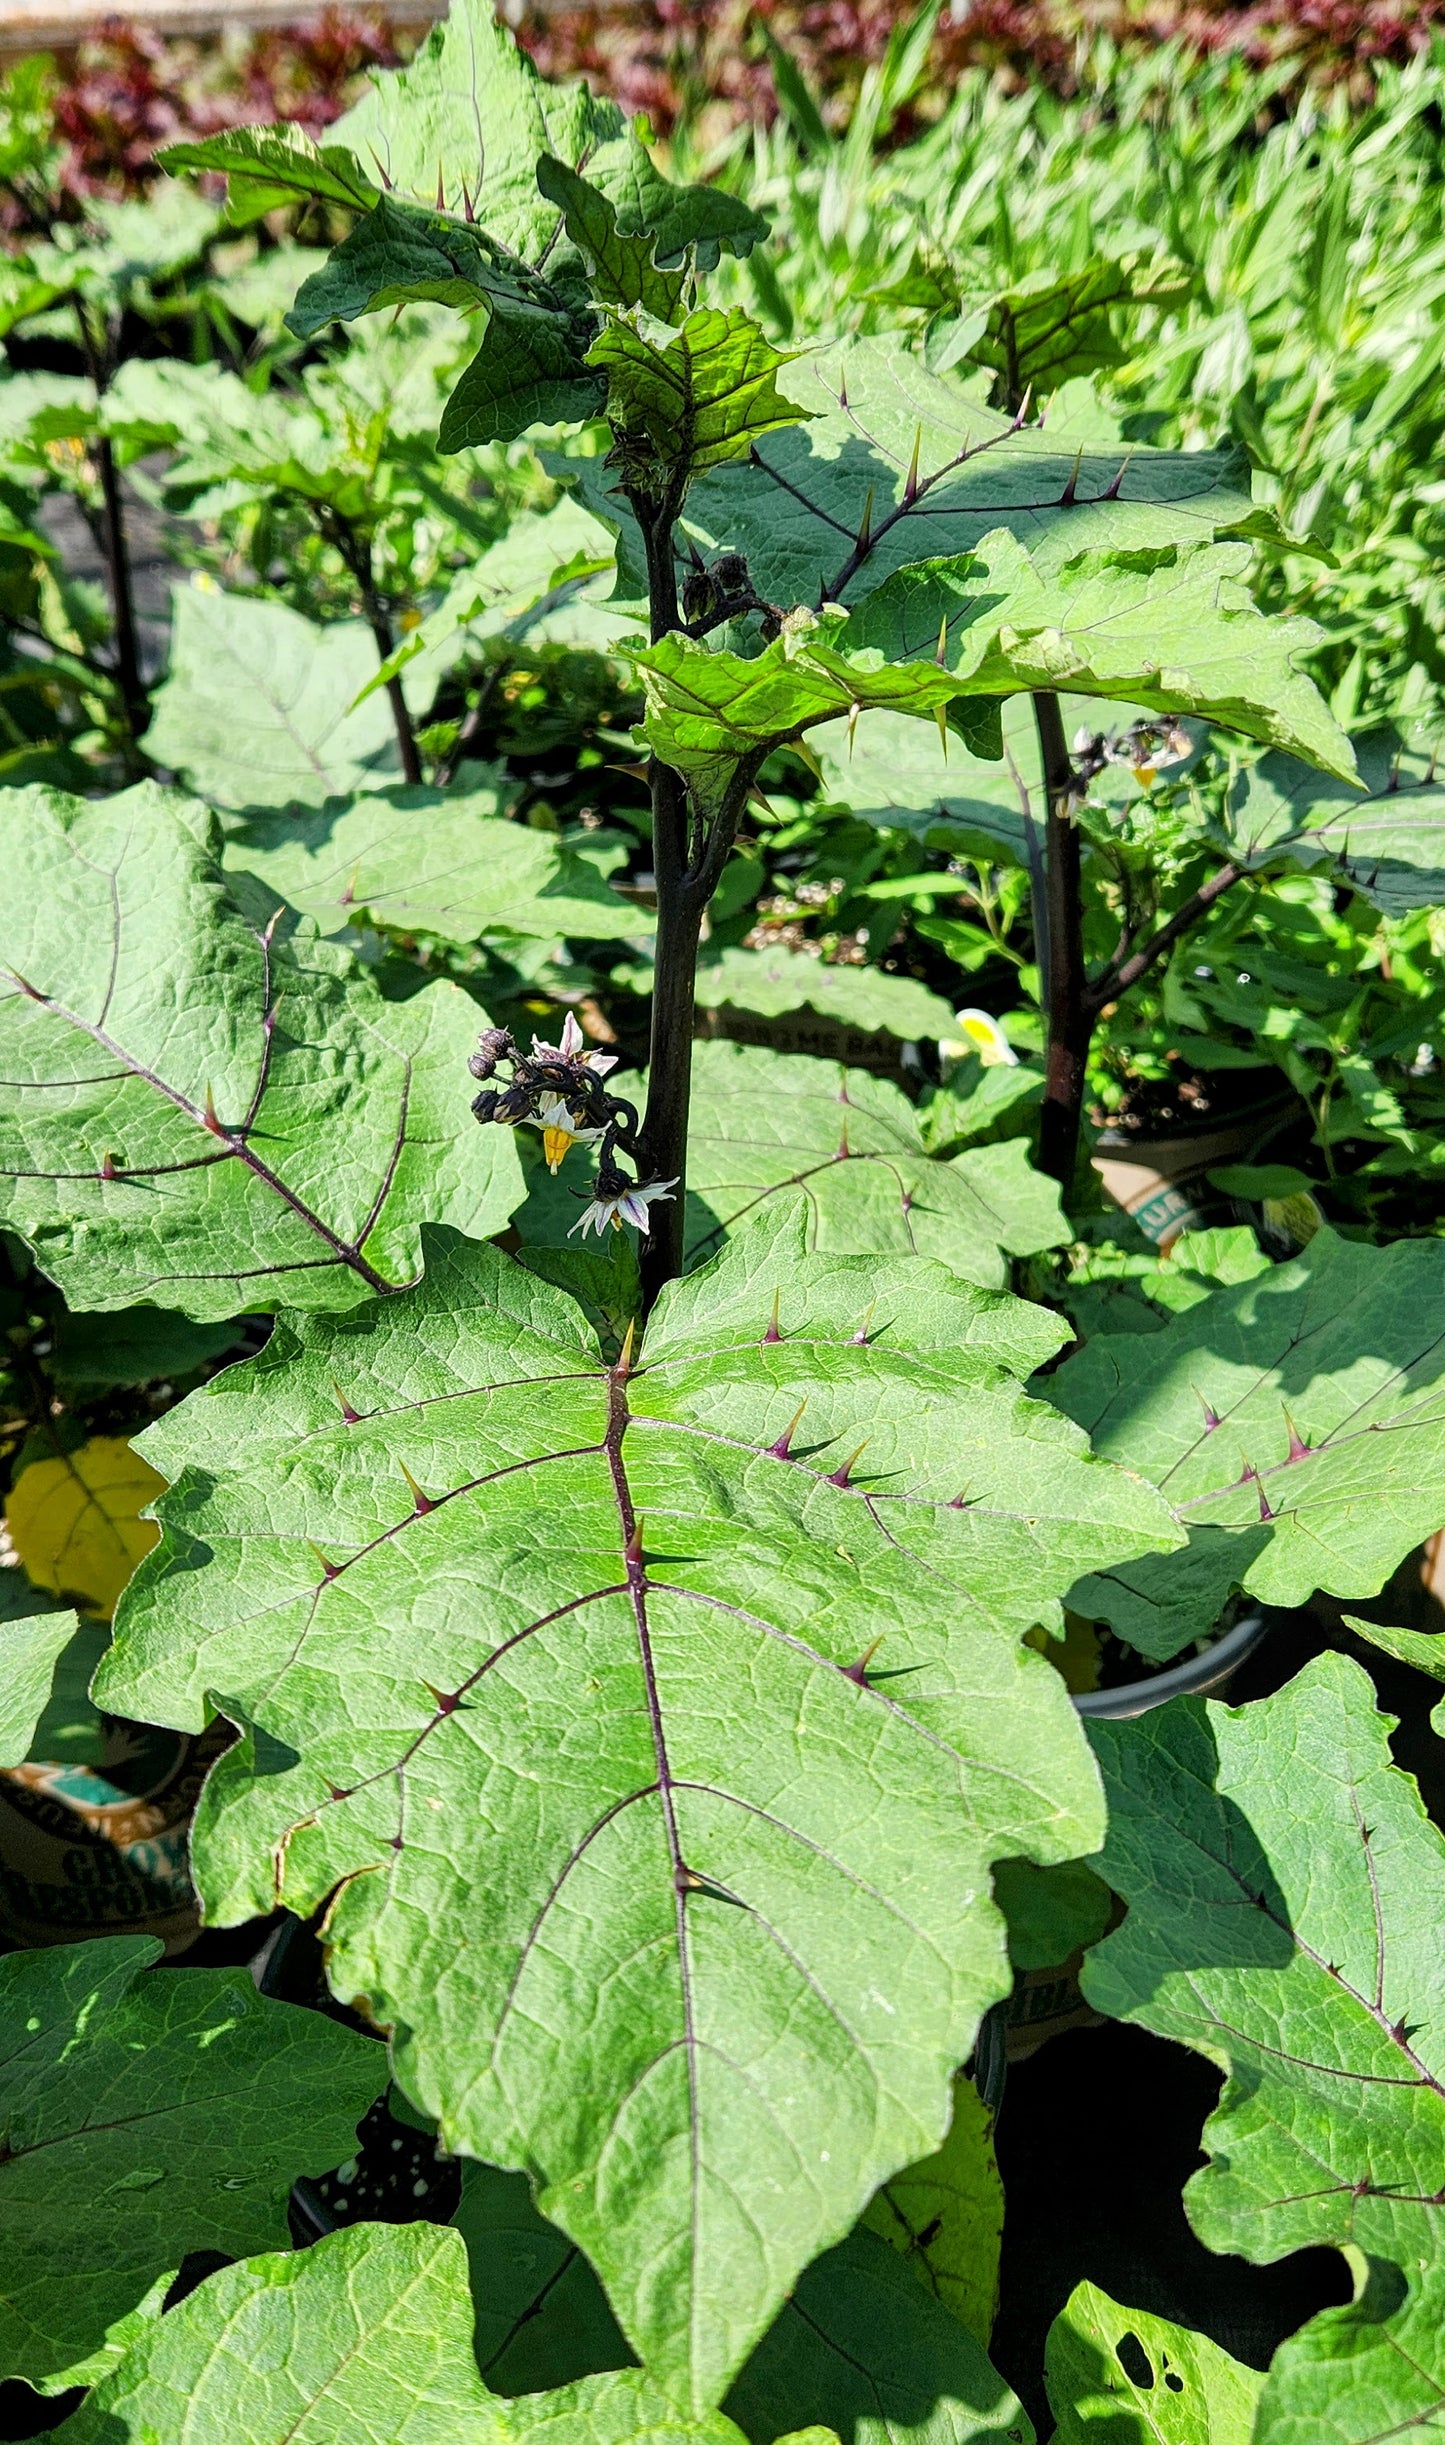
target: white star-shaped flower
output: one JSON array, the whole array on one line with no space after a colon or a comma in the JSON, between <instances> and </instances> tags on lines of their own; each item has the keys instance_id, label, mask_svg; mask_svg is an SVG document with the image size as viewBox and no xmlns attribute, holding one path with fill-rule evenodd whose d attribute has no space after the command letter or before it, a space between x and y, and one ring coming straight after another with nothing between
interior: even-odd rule
<instances>
[{"instance_id":1,"label":"white star-shaped flower","mask_svg":"<svg viewBox=\"0 0 1445 2445\"><path fill-rule=\"evenodd\" d=\"M647 1207L654 1201L669 1201L677 1180L653 1183L644 1187L630 1186L617 1197L595 1196L568 1235L580 1231L584 1238L589 1230L595 1230L600 1238L609 1223L619 1230L624 1220L644 1234L651 1230Z\"/></svg>"}]
</instances>

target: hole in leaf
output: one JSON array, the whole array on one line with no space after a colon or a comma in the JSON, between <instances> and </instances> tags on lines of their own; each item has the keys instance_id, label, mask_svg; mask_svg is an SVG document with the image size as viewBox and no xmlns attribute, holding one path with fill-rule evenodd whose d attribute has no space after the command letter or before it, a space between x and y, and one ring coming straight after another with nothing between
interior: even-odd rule
<instances>
[{"instance_id":1,"label":"hole in leaf","mask_svg":"<svg viewBox=\"0 0 1445 2445\"><path fill-rule=\"evenodd\" d=\"M1184 2380L1174 2371L1166 2369L1164 2381L1166 2385L1172 2392L1179 2393L1184 2391Z\"/></svg>"},{"instance_id":2,"label":"hole in leaf","mask_svg":"<svg viewBox=\"0 0 1445 2445\"><path fill-rule=\"evenodd\" d=\"M1131 2384L1142 2390L1152 2389L1154 2382L1154 2369L1138 2336L1130 2330L1117 2339L1115 2346L1116 2356Z\"/></svg>"}]
</instances>

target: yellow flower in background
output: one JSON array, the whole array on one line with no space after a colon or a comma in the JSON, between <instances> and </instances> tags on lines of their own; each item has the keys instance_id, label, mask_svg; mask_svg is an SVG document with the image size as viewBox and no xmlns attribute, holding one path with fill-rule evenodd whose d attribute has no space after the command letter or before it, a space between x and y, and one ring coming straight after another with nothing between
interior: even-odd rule
<instances>
[{"instance_id":1,"label":"yellow flower in background","mask_svg":"<svg viewBox=\"0 0 1445 2445\"><path fill-rule=\"evenodd\" d=\"M945 1062L962 1059L971 1054L979 1058L985 1068L1000 1066L1017 1066L1018 1058L997 1019L980 1008L966 1007L955 1012L955 1021L960 1031L960 1038L940 1041L940 1056Z\"/></svg>"},{"instance_id":2,"label":"yellow flower in background","mask_svg":"<svg viewBox=\"0 0 1445 2445\"><path fill-rule=\"evenodd\" d=\"M164 1490L167 1481L134 1452L123 1437L98 1436L72 1452L35 1461L21 1471L6 1503L6 1522L19 1561L36 1587L74 1599L95 1617L109 1620L120 1594L144 1555L157 1543L160 1531L154 1522L140 1518L140 1510Z\"/></svg>"}]
</instances>

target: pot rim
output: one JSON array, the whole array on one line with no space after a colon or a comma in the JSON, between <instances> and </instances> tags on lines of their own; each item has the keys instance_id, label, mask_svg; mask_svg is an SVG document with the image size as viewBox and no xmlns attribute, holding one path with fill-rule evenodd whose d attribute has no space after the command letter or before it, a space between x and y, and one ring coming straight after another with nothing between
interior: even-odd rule
<instances>
[{"instance_id":1,"label":"pot rim","mask_svg":"<svg viewBox=\"0 0 1445 2445\"><path fill-rule=\"evenodd\" d=\"M1270 1628L1270 1617L1263 1609L1252 1609L1201 1653L1161 1673L1110 1689L1076 1694L1072 1699L1076 1712L1087 1719L1133 1720L1182 1695L1208 1695L1220 1687L1243 1661L1258 1647Z\"/></svg>"}]
</instances>

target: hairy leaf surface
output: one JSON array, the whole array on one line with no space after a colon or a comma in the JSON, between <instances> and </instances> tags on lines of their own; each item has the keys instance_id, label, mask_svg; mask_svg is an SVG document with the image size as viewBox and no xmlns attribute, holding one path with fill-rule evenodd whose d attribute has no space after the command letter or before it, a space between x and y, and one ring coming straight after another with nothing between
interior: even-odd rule
<instances>
[{"instance_id":1,"label":"hairy leaf surface","mask_svg":"<svg viewBox=\"0 0 1445 2445\"><path fill-rule=\"evenodd\" d=\"M1345 1240L1325 1228L1298 1259L1215 1292L1150 1334L1098 1334L1049 1381L1047 1396L1089 1430L1096 1448L1158 1484L1199 1550L1196 1574L1131 1565L1079 1585L1070 1602L1116 1623L1132 1642L1161 1657L1207 1629L1231 1583L1270 1604L1300 1604L1317 1588L1344 1597L1373 1595L1405 1553L1445 1521L1445 1334L1445 1245L1424 1239L1380 1247Z\"/></svg>"},{"instance_id":2,"label":"hairy leaf surface","mask_svg":"<svg viewBox=\"0 0 1445 2445\"><path fill-rule=\"evenodd\" d=\"M1237 2361L1206 2336L1145 2312L1124 2308L1092 2283L1081 2283L1052 2324L1046 2345L1046 2384L1057 2423L1056 2445L1250 2445L1263 2381L1258 2372Z\"/></svg>"},{"instance_id":3,"label":"hairy leaf surface","mask_svg":"<svg viewBox=\"0 0 1445 2445\"><path fill-rule=\"evenodd\" d=\"M500 1228L521 1193L515 1153L507 1134L468 1128L466 1062L480 1014L458 988L436 983L405 1004L388 1004L347 952L317 940L311 922L246 905L247 877L222 877L215 819L195 803L148 783L101 802L38 788L8 793L4 849L11 885L0 908L0 1027L8 1089L0 1147L4 1218L77 1306L107 1310L150 1297L202 1319L234 1315L243 1304L348 1305L416 1274L423 1213L482 1234Z\"/></svg>"},{"instance_id":4,"label":"hairy leaf surface","mask_svg":"<svg viewBox=\"0 0 1445 2445\"><path fill-rule=\"evenodd\" d=\"M1002 1289L1008 1276L1003 1251L1021 1255L1064 1243L1068 1233L1053 1184L1031 1169L1022 1139L968 1151L945 1163L926 1153L917 1110L891 1082L816 1059L721 1043L695 1047L688 1180L688 1236L694 1262L713 1251L726 1233L773 1200L800 1190L808 1203L810 1247L846 1254L911 1254L939 1258L969 1282ZM1063 1333L1040 1309L1037 1320L1055 1349Z\"/></svg>"},{"instance_id":5,"label":"hairy leaf surface","mask_svg":"<svg viewBox=\"0 0 1445 2445\"><path fill-rule=\"evenodd\" d=\"M337 933L367 912L382 924L465 944L499 931L546 940L566 935L599 940L636 937L653 931L654 914L621 899L588 863L564 850L556 837L500 816L514 785L499 766L490 785L452 793L426 787L399 787L301 815L291 813L254 819L229 834L223 858L228 869L248 871L290 905L313 917L324 933Z\"/></svg>"},{"instance_id":6,"label":"hairy leaf surface","mask_svg":"<svg viewBox=\"0 0 1445 2445\"><path fill-rule=\"evenodd\" d=\"M288 2190L298 2173L319 2171L351 2150L356 2124L385 2083L383 2049L323 2017L260 1997L245 1972L193 1970L177 1976L141 1977L162 1948L150 1937L120 1937L10 1955L0 1962L0 2104L6 2143L0 2167L0 2363L6 2373L42 2380L95 2350L112 2322L133 2307L154 2277L194 2248L239 2253L285 2239Z\"/></svg>"},{"instance_id":7,"label":"hairy leaf surface","mask_svg":"<svg viewBox=\"0 0 1445 2445\"><path fill-rule=\"evenodd\" d=\"M846 2229L882 2179L940 2144L951 2075L1006 1972L984 1865L994 1856L1072 1857L1098 1840L1093 1788L1063 1684L1016 1637L1091 1552L1136 1551L1175 1534L1151 1489L1095 1463L1070 1428L1017 1393L1015 1312L930 1266L806 1258L796 1206L663 1295L630 1375L603 1366L579 1308L496 1251L438 1238L423 1285L338 1328L290 1321L264 1355L170 1415L145 1448L173 1479L164 1544L128 1597L123 1633L96 1687L108 1705L175 1724L203 1719L210 1690L248 1731L208 1786L193 1850L209 1913L226 1922L283 1897L304 1912L340 1886L328 1923L332 1979L393 2026L400 2079L458 2150L533 2173L540 2206L598 2266L624 2331L664 2382L699 2407L718 2397L803 2265Z\"/></svg>"},{"instance_id":8,"label":"hairy leaf surface","mask_svg":"<svg viewBox=\"0 0 1445 2445\"><path fill-rule=\"evenodd\" d=\"M1131 1723L1090 1725L1109 1795L1109 1831L1100 1870L1129 1906L1126 1922L1087 1957L1083 1991L1098 2008L1187 2043L1228 2066L1228 2086L1203 2135L1212 2160L1185 2192L1192 2223L1208 2245L1264 2262L1314 2242L1350 2243L1411 2273L1439 2257L1445 2225L1439 2171L1445 2156L1445 1985L1438 1936L1445 1900L1445 1841L1426 1817L1413 1781L1391 1764L1387 1736L1394 1720L1376 1712L1370 1679L1350 1658L1325 1654L1276 1695L1237 1710L1185 1699Z\"/></svg>"}]
</instances>

